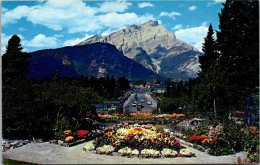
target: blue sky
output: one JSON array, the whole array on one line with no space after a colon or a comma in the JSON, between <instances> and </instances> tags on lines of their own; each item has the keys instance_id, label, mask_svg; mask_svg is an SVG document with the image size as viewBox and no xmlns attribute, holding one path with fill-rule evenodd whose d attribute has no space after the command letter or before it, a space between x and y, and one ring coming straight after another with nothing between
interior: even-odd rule
<instances>
[{"instance_id":1,"label":"blue sky","mask_svg":"<svg viewBox=\"0 0 260 165\"><path fill-rule=\"evenodd\" d=\"M138 25L150 20L156 20L168 30L174 33L177 39L183 40L187 43L192 45L201 50L201 45L206 35L210 21L213 25L214 30L218 30L218 14L221 10L222 4L225 0L199 0L195 1L187 0L158 1L160 0L146 1L126 1L122 0L106 1L101 1L61 0L52 0L42 1L2 1L1 12L1 25L2 27L1 42L2 53L4 53L8 41L14 33L20 36L22 45L25 51L31 52L36 50L54 48L74 45L94 35L98 35L102 36L107 35L122 28L125 28L134 24Z\"/></svg>"}]
</instances>

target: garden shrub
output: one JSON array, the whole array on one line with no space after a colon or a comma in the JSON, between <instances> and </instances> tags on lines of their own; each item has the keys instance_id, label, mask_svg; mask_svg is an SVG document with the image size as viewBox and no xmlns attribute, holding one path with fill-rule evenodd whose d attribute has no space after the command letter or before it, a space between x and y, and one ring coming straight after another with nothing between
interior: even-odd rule
<instances>
[{"instance_id":1,"label":"garden shrub","mask_svg":"<svg viewBox=\"0 0 260 165\"><path fill-rule=\"evenodd\" d=\"M158 114L158 110L157 109L153 109L152 112L153 116L154 115Z\"/></svg>"},{"instance_id":2,"label":"garden shrub","mask_svg":"<svg viewBox=\"0 0 260 165\"><path fill-rule=\"evenodd\" d=\"M121 107L117 107L115 111L115 113L122 114L123 112L123 108Z\"/></svg>"},{"instance_id":3,"label":"garden shrub","mask_svg":"<svg viewBox=\"0 0 260 165\"><path fill-rule=\"evenodd\" d=\"M65 137L64 132L66 130L70 130L71 128L69 121L64 117L63 118L55 123L55 139L61 139Z\"/></svg>"},{"instance_id":4,"label":"garden shrub","mask_svg":"<svg viewBox=\"0 0 260 165\"><path fill-rule=\"evenodd\" d=\"M227 155L235 153L232 151L232 147L226 143L218 141L220 142L216 143L209 143L209 151L208 153L212 155L218 156L223 155Z\"/></svg>"},{"instance_id":5,"label":"garden shrub","mask_svg":"<svg viewBox=\"0 0 260 165\"><path fill-rule=\"evenodd\" d=\"M125 110L123 113L123 115L127 117L131 116L130 113L130 111L129 110Z\"/></svg>"},{"instance_id":6,"label":"garden shrub","mask_svg":"<svg viewBox=\"0 0 260 165\"><path fill-rule=\"evenodd\" d=\"M108 114L111 115L117 111L113 110L110 110L109 109Z\"/></svg>"},{"instance_id":7,"label":"garden shrub","mask_svg":"<svg viewBox=\"0 0 260 165\"><path fill-rule=\"evenodd\" d=\"M163 132L164 130L164 128L158 125L155 126L151 129L159 132Z\"/></svg>"}]
</instances>

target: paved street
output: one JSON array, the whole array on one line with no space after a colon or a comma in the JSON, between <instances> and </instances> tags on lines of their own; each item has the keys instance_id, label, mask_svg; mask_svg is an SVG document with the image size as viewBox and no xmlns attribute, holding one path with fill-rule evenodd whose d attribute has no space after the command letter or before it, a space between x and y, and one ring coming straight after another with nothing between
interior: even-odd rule
<instances>
[{"instance_id":1,"label":"paved street","mask_svg":"<svg viewBox=\"0 0 260 165\"><path fill-rule=\"evenodd\" d=\"M113 156L95 154L94 151L83 151L83 148L86 144L92 142L90 141L71 147L66 147L48 143L50 142L40 143L30 143L21 147L16 148L2 153L3 158L5 158L27 162L42 164L233 164L237 162L238 155L241 159L245 159L246 153L245 152L241 152L234 155L222 156L211 156L203 152L194 149L187 146L185 146L196 153L196 157L187 158L183 157L169 158L161 158L155 159L149 158L129 158L118 155L118 153L113 153Z\"/></svg>"},{"instance_id":2,"label":"paved street","mask_svg":"<svg viewBox=\"0 0 260 165\"><path fill-rule=\"evenodd\" d=\"M126 100L123 106L124 111L125 110L127 109L131 111L137 111L137 107L138 105L142 105L142 107L141 111L152 111L152 110L157 108L157 103L151 96L148 90L145 89L140 87L136 87L138 88L133 89L133 93L129 96L128 100ZM149 100L151 103L151 105L148 104Z\"/></svg>"}]
</instances>

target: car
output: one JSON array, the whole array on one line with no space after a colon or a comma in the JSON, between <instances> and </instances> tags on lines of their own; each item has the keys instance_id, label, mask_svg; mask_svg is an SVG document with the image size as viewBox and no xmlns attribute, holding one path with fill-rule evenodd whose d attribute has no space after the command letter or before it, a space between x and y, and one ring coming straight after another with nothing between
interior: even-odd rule
<instances>
[{"instance_id":1,"label":"car","mask_svg":"<svg viewBox=\"0 0 260 165\"><path fill-rule=\"evenodd\" d=\"M144 102L144 100L142 99L139 101Z\"/></svg>"},{"instance_id":2,"label":"car","mask_svg":"<svg viewBox=\"0 0 260 165\"><path fill-rule=\"evenodd\" d=\"M152 101L147 101L148 106L149 105L152 105Z\"/></svg>"},{"instance_id":3,"label":"car","mask_svg":"<svg viewBox=\"0 0 260 165\"><path fill-rule=\"evenodd\" d=\"M134 103L133 102L132 107L136 107L136 103Z\"/></svg>"}]
</instances>

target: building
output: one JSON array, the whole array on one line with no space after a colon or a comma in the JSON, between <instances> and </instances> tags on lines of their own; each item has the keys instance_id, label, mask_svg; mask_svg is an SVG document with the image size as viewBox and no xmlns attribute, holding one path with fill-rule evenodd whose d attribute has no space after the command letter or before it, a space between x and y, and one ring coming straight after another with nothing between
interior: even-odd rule
<instances>
[{"instance_id":1,"label":"building","mask_svg":"<svg viewBox=\"0 0 260 165\"><path fill-rule=\"evenodd\" d=\"M165 85L155 85L151 87L151 92L156 93L166 93L167 90Z\"/></svg>"},{"instance_id":2,"label":"building","mask_svg":"<svg viewBox=\"0 0 260 165\"><path fill-rule=\"evenodd\" d=\"M122 106L121 102L119 101L105 101L101 104L95 105L97 111L98 110L106 111L110 110L114 110L118 107Z\"/></svg>"}]
</instances>

